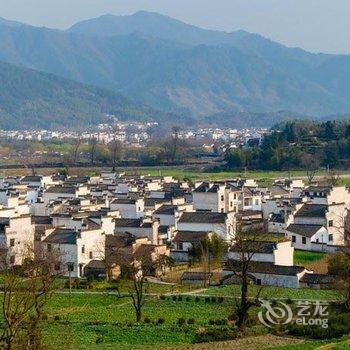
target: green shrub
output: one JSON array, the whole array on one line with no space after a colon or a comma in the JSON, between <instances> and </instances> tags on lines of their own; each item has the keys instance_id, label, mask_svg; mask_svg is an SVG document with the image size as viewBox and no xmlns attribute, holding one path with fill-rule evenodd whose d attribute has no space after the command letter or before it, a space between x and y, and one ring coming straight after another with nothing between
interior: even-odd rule
<instances>
[{"instance_id":1,"label":"green shrub","mask_svg":"<svg viewBox=\"0 0 350 350\"><path fill-rule=\"evenodd\" d=\"M178 296L177 300L180 301L184 300L182 299L184 298L180 295L181 296Z\"/></svg>"},{"instance_id":2,"label":"green shrub","mask_svg":"<svg viewBox=\"0 0 350 350\"><path fill-rule=\"evenodd\" d=\"M201 330L196 332L194 339L195 344L196 343L201 343L212 342L230 340L234 339L237 337L237 333L234 329L226 327L214 329L207 330L207 329Z\"/></svg>"},{"instance_id":3,"label":"green shrub","mask_svg":"<svg viewBox=\"0 0 350 350\"><path fill-rule=\"evenodd\" d=\"M144 323L147 324L151 323L151 322L150 318L146 317L144 319Z\"/></svg>"},{"instance_id":4,"label":"green shrub","mask_svg":"<svg viewBox=\"0 0 350 350\"><path fill-rule=\"evenodd\" d=\"M219 303L223 303L224 299L223 297L218 297L218 301Z\"/></svg>"},{"instance_id":5,"label":"green shrub","mask_svg":"<svg viewBox=\"0 0 350 350\"><path fill-rule=\"evenodd\" d=\"M185 302L190 302L191 301L191 297L187 296L185 300L187 301Z\"/></svg>"},{"instance_id":6,"label":"green shrub","mask_svg":"<svg viewBox=\"0 0 350 350\"><path fill-rule=\"evenodd\" d=\"M342 314L337 314L333 315L328 318L328 327L323 327L320 325L303 325L291 324L286 327L287 333L291 335L313 338L314 339L325 339L338 338L346 334L350 333L350 313L344 313Z\"/></svg>"},{"instance_id":7,"label":"green shrub","mask_svg":"<svg viewBox=\"0 0 350 350\"><path fill-rule=\"evenodd\" d=\"M179 318L177 321L177 325L182 326L186 323L186 320L183 318Z\"/></svg>"},{"instance_id":8,"label":"green shrub","mask_svg":"<svg viewBox=\"0 0 350 350\"><path fill-rule=\"evenodd\" d=\"M160 295L160 299L163 300L167 299L166 298L165 295Z\"/></svg>"},{"instance_id":9,"label":"green shrub","mask_svg":"<svg viewBox=\"0 0 350 350\"><path fill-rule=\"evenodd\" d=\"M159 318L157 322L157 324L159 324L160 325L165 323L165 319L163 318Z\"/></svg>"},{"instance_id":10,"label":"green shrub","mask_svg":"<svg viewBox=\"0 0 350 350\"><path fill-rule=\"evenodd\" d=\"M103 343L103 337L99 336L98 336L95 341L96 345L97 344Z\"/></svg>"},{"instance_id":11,"label":"green shrub","mask_svg":"<svg viewBox=\"0 0 350 350\"><path fill-rule=\"evenodd\" d=\"M173 301L176 301L177 300L177 296L173 295L172 298Z\"/></svg>"},{"instance_id":12,"label":"green shrub","mask_svg":"<svg viewBox=\"0 0 350 350\"><path fill-rule=\"evenodd\" d=\"M211 301L212 303L216 303L217 302L217 298L215 297L211 297Z\"/></svg>"},{"instance_id":13,"label":"green shrub","mask_svg":"<svg viewBox=\"0 0 350 350\"><path fill-rule=\"evenodd\" d=\"M219 320L215 320L215 325L226 325L227 323L228 322L224 319L217 319Z\"/></svg>"},{"instance_id":14,"label":"green shrub","mask_svg":"<svg viewBox=\"0 0 350 350\"><path fill-rule=\"evenodd\" d=\"M195 320L193 318L189 318L191 319L188 319L187 323L190 325L195 324Z\"/></svg>"},{"instance_id":15,"label":"green shrub","mask_svg":"<svg viewBox=\"0 0 350 350\"><path fill-rule=\"evenodd\" d=\"M200 299L197 295L195 298L195 302L199 302L200 300Z\"/></svg>"},{"instance_id":16,"label":"green shrub","mask_svg":"<svg viewBox=\"0 0 350 350\"><path fill-rule=\"evenodd\" d=\"M205 303L209 303L211 299L210 297L205 297Z\"/></svg>"}]
</instances>

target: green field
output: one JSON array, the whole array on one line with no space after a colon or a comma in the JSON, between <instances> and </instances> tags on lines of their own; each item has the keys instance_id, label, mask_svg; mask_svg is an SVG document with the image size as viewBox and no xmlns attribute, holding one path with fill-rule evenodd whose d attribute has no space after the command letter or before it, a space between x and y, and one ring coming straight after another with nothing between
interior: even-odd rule
<instances>
[{"instance_id":1,"label":"green field","mask_svg":"<svg viewBox=\"0 0 350 350\"><path fill-rule=\"evenodd\" d=\"M306 288L295 289L291 288L273 287L269 287L265 287L264 286L260 295L262 298L273 299L292 299L299 300L297 299L314 300L341 300L342 298L341 294L334 290L322 290ZM199 294L206 295L229 297L236 298L240 296L240 285L227 285L225 286L212 287L204 291L200 291ZM257 292L260 287L254 285L250 287L249 291L251 297L256 297Z\"/></svg>"},{"instance_id":2,"label":"green field","mask_svg":"<svg viewBox=\"0 0 350 350\"><path fill-rule=\"evenodd\" d=\"M323 259L328 255L326 253L314 252L305 251L299 250L295 250L294 253L294 263L295 265L306 266L309 264L314 263Z\"/></svg>"},{"instance_id":3,"label":"green field","mask_svg":"<svg viewBox=\"0 0 350 350\"><path fill-rule=\"evenodd\" d=\"M216 181L230 179L239 177L256 179L262 186L268 186L272 184L273 179L293 177L298 178L303 178L305 182L307 182L306 175L306 171L299 170L287 171L249 171L245 172L244 170L240 171L233 171L211 172L206 171L206 169L198 166L192 168L188 167L185 169L181 167L167 168L162 167L156 168L121 168L116 170L120 171L124 171L128 174L148 175L157 176L172 176L180 180L186 179L197 180L201 180ZM339 179L339 185L350 185L350 171L341 171L340 174L347 177ZM321 177L326 176L326 170L321 170L315 176Z\"/></svg>"},{"instance_id":4,"label":"green field","mask_svg":"<svg viewBox=\"0 0 350 350\"><path fill-rule=\"evenodd\" d=\"M129 298L118 299L114 296L90 294L80 294L72 293L72 295L65 294L55 295L49 306L49 321L45 329L45 333L54 349L158 349L168 346L184 344L191 344L196 330L200 326L207 326L209 319L220 319L227 318L233 309L233 301L225 301L221 304L205 303L204 299L196 303L193 296L190 301L173 301L170 297L167 301L156 298L148 298L144 307L143 319L147 317L153 322L149 324L135 325L133 308ZM194 319L195 324L191 325L177 326L177 318ZM160 318L164 318L164 324L160 325L153 324Z\"/></svg>"},{"instance_id":5,"label":"green field","mask_svg":"<svg viewBox=\"0 0 350 350\"><path fill-rule=\"evenodd\" d=\"M240 286L232 285L230 286L214 287L204 290L192 291L190 295L183 295L147 296L143 310L142 323L136 324L132 303L130 297L118 298L115 292L73 290L70 294L67 290L54 294L47 308L47 319L43 326L43 332L47 345L47 349L57 349L98 350L107 349L130 350L150 350L171 349L178 346L190 349L194 341L197 331L202 328L215 330L223 326L209 325L209 320L226 320L232 313L240 293ZM261 296L270 299L283 298L332 300L341 298L336 292L307 289L290 289L265 287ZM155 286L149 285L148 292L169 293L168 286ZM299 348L290 347L284 349L317 349L311 346L314 342L309 342L311 347ZM218 296L225 296L223 300L208 298L207 295ZM186 323L181 326L177 324L179 318L185 319ZM255 295L257 287L251 286L251 296ZM266 332L260 325L257 329L260 334ZM203 344L202 347L194 346L194 349L208 349ZM256 316L256 307L250 312ZM184 287L179 292L187 293ZM162 319L162 323L158 324L158 319ZM150 320L146 323L144 322L146 318ZM263 344L258 348L263 348Z\"/></svg>"}]
</instances>

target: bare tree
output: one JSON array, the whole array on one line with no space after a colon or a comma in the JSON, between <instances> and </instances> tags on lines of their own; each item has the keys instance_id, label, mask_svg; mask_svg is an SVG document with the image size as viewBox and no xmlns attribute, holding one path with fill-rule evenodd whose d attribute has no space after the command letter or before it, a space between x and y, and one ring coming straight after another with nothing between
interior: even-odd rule
<instances>
[{"instance_id":1,"label":"bare tree","mask_svg":"<svg viewBox=\"0 0 350 350\"><path fill-rule=\"evenodd\" d=\"M262 232L244 232L238 231L236 234L236 239L234 247L234 251L238 254L240 260L234 261L229 261L228 265L232 270L235 277L241 281L241 297L235 311L236 321L237 326L240 331L245 331L246 326L250 309L254 306L259 306L260 302L259 299L262 288L261 286L254 298L249 298L249 289L252 279L250 273L253 263L253 258L257 251L257 247L258 241L261 241L262 237Z\"/></svg>"},{"instance_id":2,"label":"bare tree","mask_svg":"<svg viewBox=\"0 0 350 350\"><path fill-rule=\"evenodd\" d=\"M76 139L75 138L75 142L73 154L73 164L77 164L79 154L79 150L82 143L82 137L81 133L78 133L78 135Z\"/></svg>"},{"instance_id":3,"label":"bare tree","mask_svg":"<svg viewBox=\"0 0 350 350\"><path fill-rule=\"evenodd\" d=\"M312 184L320 165L319 158L317 155L313 155L306 153L302 157L301 161L306 170L306 174L308 181L309 184Z\"/></svg>"},{"instance_id":4,"label":"bare tree","mask_svg":"<svg viewBox=\"0 0 350 350\"><path fill-rule=\"evenodd\" d=\"M168 136L165 140L163 144L164 152L166 158L168 162L174 163L177 158L179 149L179 134L180 128L176 126L174 126L171 130L170 134L168 134Z\"/></svg>"},{"instance_id":5,"label":"bare tree","mask_svg":"<svg viewBox=\"0 0 350 350\"><path fill-rule=\"evenodd\" d=\"M119 159L121 155L121 148L122 146L120 141L118 140L117 133L118 130L116 126L112 129L113 134L113 138L108 145L109 152L112 164L113 164L113 168L112 171L116 171L117 162Z\"/></svg>"},{"instance_id":6,"label":"bare tree","mask_svg":"<svg viewBox=\"0 0 350 350\"><path fill-rule=\"evenodd\" d=\"M337 186L339 184L340 178L340 174L338 170L332 169L333 170L329 170L325 178L325 181L327 185L332 186Z\"/></svg>"},{"instance_id":7,"label":"bare tree","mask_svg":"<svg viewBox=\"0 0 350 350\"><path fill-rule=\"evenodd\" d=\"M189 253L193 260L201 261L203 270L204 276L211 274L211 266L213 261L217 263L221 261L224 255L227 250L227 243L217 234L212 234L209 238L209 235L202 240L198 242L193 243ZM207 278L204 278L203 283L204 283L203 287L207 287Z\"/></svg>"},{"instance_id":8,"label":"bare tree","mask_svg":"<svg viewBox=\"0 0 350 350\"><path fill-rule=\"evenodd\" d=\"M95 136L91 136L89 140L90 156L90 163L93 164L94 164L95 158L96 149L97 145L97 138Z\"/></svg>"},{"instance_id":9,"label":"bare tree","mask_svg":"<svg viewBox=\"0 0 350 350\"><path fill-rule=\"evenodd\" d=\"M350 310L350 216L348 211L344 216L340 218L340 224L336 230L340 233L344 235L344 246L337 252L330 255L328 259L328 274L334 276L335 280L334 287L342 293L344 297L344 302L347 310Z\"/></svg>"},{"instance_id":10,"label":"bare tree","mask_svg":"<svg viewBox=\"0 0 350 350\"><path fill-rule=\"evenodd\" d=\"M57 288L56 280L59 274L56 270L57 265L60 261L58 252L45 252L41 250L37 250L34 255L33 248L28 248L27 258L21 267L20 271L13 270L8 267L6 253L4 256L4 279L2 299L2 314L4 321L3 334L2 332L1 341L3 348L8 350L18 348L35 350L44 348L40 332L41 326L44 316L45 308L53 293Z\"/></svg>"}]
</instances>

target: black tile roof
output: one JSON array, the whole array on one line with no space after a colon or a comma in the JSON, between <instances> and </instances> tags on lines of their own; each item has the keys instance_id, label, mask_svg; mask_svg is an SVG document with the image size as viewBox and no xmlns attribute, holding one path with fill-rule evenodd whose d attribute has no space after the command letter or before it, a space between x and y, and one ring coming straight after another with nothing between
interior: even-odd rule
<instances>
[{"instance_id":1,"label":"black tile roof","mask_svg":"<svg viewBox=\"0 0 350 350\"><path fill-rule=\"evenodd\" d=\"M115 226L118 227L140 227L142 221L141 219L123 218L117 218L113 221L115 221Z\"/></svg>"},{"instance_id":2,"label":"black tile roof","mask_svg":"<svg viewBox=\"0 0 350 350\"><path fill-rule=\"evenodd\" d=\"M298 224L292 224L288 226L286 230L296 234L310 238L316 234L323 226L321 225L316 225Z\"/></svg>"},{"instance_id":3,"label":"black tile roof","mask_svg":"<svg viewBox=\"0 0 350 350\"><path fill-rule=\"evenodd\" d=\"M295 215L297 217L318 217L323 218L328 210L328 205L320 204L304 204L297 212Z\"/></svg>"},{"instance_id":4,"label":"black tile roof","mask_svg":"<svg viewBox=\"0 0 350 350\"><path fill-rule=\"evenodd\" d=\"M331 275L323 274L305 273L303 277L300 280L300 282L311 284L331 284L335 282L336 281L336 277Z\"/></svg>"},{"instance_id":5,"label":"black tile roof","mask_svg":"<svg viewBox=\"0 0 350 350\"><path fill-rule=\"evenodd\" d=\"M199 232L193 231L178 231L175 236L173 240L174 243L187 242L198 242L202 241L208 236L209 232L203 231L197 231Z\"/></svg>"},{"instance_id":6,"label":"black tile roof","mask_svg":"<svg viewBox=\"0 0 350 350\"><path fill-rule=\"evenodd\" d=\"M213 223L211 224L220 223L225 223L226 217L228 216L224 213L208 212L184 212L180 218L178 222L181 223Z\"/></svg>"},{"instance_id":7,"label":"black tile roof","mask_svg":"<svg viewBox=\"0 0 350 350\"><path fill-rule=\"evenodd\" d=\"M243 241L242 243L238 244L234 244L230 249L231 252L240 252L243 250L248 253L256 253L269 254L273 254L274 250L277 249L277 243L275 242L261 241Z\"/></svg>"},{"instance_id":8,"label":"black tile roof","mask_svg":"<svg viewBox=\"0 0 350 350\"><path fill-rule=\"evenodd\" d=\"M78 233L75 231L71 229L63 229L57 228L47 237L44 240L45 243L64 244L72 244L72 245L76 244L77 237Z\"/></svg>"},{"instance_id":9,"label":"black tile roof","mask_svg":"<svg viewBox=\"0 0 350 350\"><path fill-rule=\"evenodd\" d=\"M22 182L41 182L42 178L41 176L26 176L22 178L21 181Z\"/></svg>"},{"instance_id":10,"label":"black tile roof","mask_svg":"<svg viewBox=\"0 0 350 350\"><path fill-rule=\"evenodd\" d=\"M249 265L250 265L248 271L251 273L255 273L268 274L288 276L295 276L299 273L303 272L306 268L302 266L287 266L275 265L269 262L256 262L251 261ZM241 261L228 260L226 264L226 269L237 272L241 270Z\"/></svg>"},{"instance_id":11,"label":"black tile roof","mask_svg":"<svg viewBox=\"0 0 350 350\"><path fill-rule=\"evenodd\" d=\"M154 214L169 215L174 215L177 208L177 206L175 205L168 205L164 204L156 210L155 209Z\"/></svg>"},{"instance_id":12,"label":"black tile roof","mask_svg":"<svg viewBox=\"0 0 350 350\"><path fill-rule=\"evenodd\" d=\"M51 186L53 187L49 187L45 192L50 193L63 193L74 194L76 193L76 189L75 187L63 186Z\"/></svg>"},{"instance_id":13,"label":"black tile roof","mask_svg":"<svg viewBox=\"0 0 350 350\"><path fill-rule=\"evenodd\" d=\"M52 218L49 216L32 216L32 223L36 224L47 225L51 225L52 223Z\"/></svg>"}]
</instances>

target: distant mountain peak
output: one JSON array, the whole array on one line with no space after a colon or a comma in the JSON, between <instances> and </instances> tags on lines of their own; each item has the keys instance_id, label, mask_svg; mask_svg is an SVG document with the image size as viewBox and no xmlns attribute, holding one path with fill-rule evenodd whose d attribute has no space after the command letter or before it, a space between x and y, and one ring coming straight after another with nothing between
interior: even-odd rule
<instances>
[{"instance_id":1,"label":"distant mountain peak","mask_svg":"<svg viewBox=\"0 0 350 350\"><path fill-rule=\"evenodd\" d=\"M17 27L26 25L26 24L19 22L11 20L10 20L0 17L0 25L5 25L11 27Z\"/></svg>"}]
</instances>

